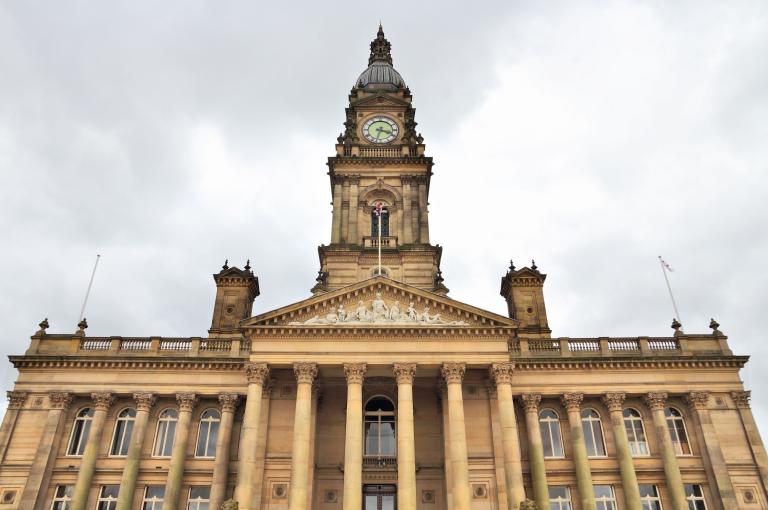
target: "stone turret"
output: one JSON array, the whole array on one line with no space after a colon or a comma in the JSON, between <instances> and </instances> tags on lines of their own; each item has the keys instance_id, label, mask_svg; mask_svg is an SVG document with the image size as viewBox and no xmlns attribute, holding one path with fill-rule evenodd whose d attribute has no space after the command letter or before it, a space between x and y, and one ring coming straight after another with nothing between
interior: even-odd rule
<instances>
[{"instance_id":1,"label":"stone turret","mask_svg":"<svg viewBox=\"0 0 768 510\"><path fill-rule=\"evenodd\" d=\"M213 275L217 289L211 328L208 332L213 336L226 336L233 333L239 332L239 322L251 316L253 302L260 292L258 278L254 274L248 262L244 268L230 267L226 261L220 272Z\"/></svg>"},{"instance_id":2,"label":"stone turret","mask_svg":"<svg viewBox=\"0 0 768 510\"><path fill-rule=\"evenodd\" d=\"M509 317L518 320L520 324L519 333L528 334L534 336L551 337L551 330L548 326L543 290L546 275L540 272L533 260L531 266L517 269L511 261L509 271L502 277L500 293L507 301Z\"/></svg>"}]
</instances>

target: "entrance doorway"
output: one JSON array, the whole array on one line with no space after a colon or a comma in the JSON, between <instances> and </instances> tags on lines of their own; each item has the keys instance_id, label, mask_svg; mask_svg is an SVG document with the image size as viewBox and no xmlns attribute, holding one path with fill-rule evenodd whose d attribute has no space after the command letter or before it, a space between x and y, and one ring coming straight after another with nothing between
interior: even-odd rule
<instances>
[{"instance_id":1,"label":"entrance doorway","mask_svg":"<svg viewBox=\"0 0 768 510\"><path fill-rule=\"evenodd\" d=\"M364 510L396 510L396 485L364 485L363 489L364 501Z\"/></svg>"}]
</instances>

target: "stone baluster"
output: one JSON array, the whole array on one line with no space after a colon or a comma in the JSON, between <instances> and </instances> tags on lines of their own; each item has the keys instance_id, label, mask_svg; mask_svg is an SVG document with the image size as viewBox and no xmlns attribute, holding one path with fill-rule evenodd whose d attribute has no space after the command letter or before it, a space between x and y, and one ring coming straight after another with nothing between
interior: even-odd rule
<instances>
[{"instance_id":1,"label":"stone baluster","mask_svg":"<svg viewBox=\"0 0 768 510\"><path fill-rule=\"evenodd\" d=\"M216 443L216 450L210 496L209 503L209 507L213 509L218 509L224 501L226 491L229 472L230 450L230 445L235 412L239 399L239 395L235 393L221 393L218 398L221 406L221 421Z\"/></svg>"},{"instance_id":2,"label":"stone baluster","mask_svg":"<svg viewBox=\"0 0 768 510\"><path fill-rule=\"evenodd\" d=\"M345 442L343 501L343 510L360 510L362 506L362 491L363 432L362 397L363 382L367 367L366 363L350 363L343 366L347 382L347 396Z\"/></svg>"},{"instance_id":3,"label":"stone baluster","mask_svg":"<svg viewBox=\"0 0 768 510\"><path fill-rule=\"evenodd\" d=\"M520 448L512 392L512 376L515 365L512 361L502 363L494 363L491 368L491 375L496 385L497 398L502 437L502 447L504 458L504 467L508 506L509 510L517 510L520 503L525 500L522 472Z\"/></svg>"},{"instance_id":4,"label":"stone baluster","mask_svg":"<svg viewBox=\"0 0 768 510\"><path fill-rule=\"evenodd\" d=\"M667 488L670 496L673 510L687 510L688 506L685 497L681 474L677 460L676 454L668 428L665 415L665 409L667 398L667 392L650 392L644 398L645 402L651 410L655 430L660 447L667 484Z\"/></svg>"},{"instance_id":5,"label":"stone baluster","mask_svg":"<svg viewBox=\"0 0 768 510\"><path fill-rule=\"evenodd\" d=\"M398 389L397 440L398 496L398 507L402 510L416 510L417 506L416 487L416 476L413 395L413 383L417 367L416 363L399 362L394 364L393 369Z\"/></svg>"},{"instance_id":6,"label":"stone baluster","mask_svg":"<svg viewBox=\"0 0 768 510\"><path fill-rule=\"evenodd\" d=\"M596 505L589 462L586 447L581 420L581 405L583 398L583 393L565 393L561 398L561 402L567 410L574 462L581 505L582 510L596 510Z\"/></svg>"},{"instance_id":7,"label":"stone baluster","mask_svg":"<svg viewBox=\"0 0 768 510\"><path fill-rule=\"evenodd\" d=\"M156 401L155 397L152 393L140 392L133 395L137 407L133 430L122 475L116 510L132 510L142 452L148 426L149 414Z\"/></svg>"},{"instance_id":8,"label":"stone baluster","mask_svg":"<svg viewBox=\"0 0 768 510\"><path fill-rule=\"evenodd\" d=\"M261 503L253 500L254 486L261 482L254 479L258 462L258 454L257 447L259 436L260 417L262 408L263 387L270 370L266 363L246 362L244 366L248 383L242 427L241 440L239 451L237 485L235 491L235 498L243 510L251 510Z\"/></svg>"},{"instance_id":9,"label":"stone baluster","mask_svg":"<svg viewBox=\"0 0 768 510\"><path fill-rule=\"evenodd\" d=\"M462 383L466 368L464 363L451 362L442 364L442 373L447 385L450 444L453 484L453 510L469 510L471 504L470 500L468 458L462 388Z\"/></svg>"},{"instance_id":10,"label":"stone baluster","mask_svg":"<svg viewBox=\"0 0 768 510\"><path fill-rule=\"evenodd\" d=\"M185 464L187 446L191 423L191 418L192 412L197 402L197 398L195 393L176 393L177 402L179 406L179 417L176 430L169 470L166 483L166 490L162 510L176 510L179 506L181 486Z\"/></svg>"},{"instance_id":11,"label":"stone baluster","mask_svg":"<svg viewBox=\"0 0 768 510\"><path fill-rule=\"evenodd\" d=\"M95 409L86 446L81 461L72 497L72 510L84 510L87 505L100 444L106 418L108 411L114 400L113 394L106 392L96 392L91 394Z\"/></svg>"},{"instance_id":12,"label":"stone baluster","mask_svg":"<svg viewBox=\"0 0 768 510\"><path fill-rule=\"evenodd\" d=\"M528 437L529 457L534 496L534 500L540 508L549 508L549 497L548 486L539 418L539 407L542 395L535 393L520 395L525 413Z\"/></svg>"},{"instance_id":13,"label":"stone baluster","mask_svg":"<svg viewBox=\"0 0 768 510\"><path fill-rule=\"evenodd\" d=\"M40 510L44 509L46 491L44 489L49 485L56 451L53 446L59 436L64 412L72 402L72 395L67 392L50 392L48 396L50 408L45 419L42 434L38 442L36 451L18 506L19 510Z\"/></svg>"},{"instance_id":14,"label":"stone baluster","mask_svg":"<svg viewBox=\"0 0 768 510\"><path fill-rule=\"evenodd\" d=\"M625 501L625 509L630 510L643 510L635 468L624 423L623 406L626 394L622 392L605 393L602 399L609 411L612 429L620 470Z\"/></svg>"},{"instance_id":15,"label":"stone baluster","mask_svg":"<svg viewBox=\"0 0 768 510\"><path fill-rule=\"evenodd\" d=\"M293 365L294 371L297 381L297 386L293 436L291 470L291 479L289 501L289 510L306 510L308 503L308 488L310 461L312 398L312 386L318 372L317 364L312 362L300 362Z\"/></svg>"}]
</instances>

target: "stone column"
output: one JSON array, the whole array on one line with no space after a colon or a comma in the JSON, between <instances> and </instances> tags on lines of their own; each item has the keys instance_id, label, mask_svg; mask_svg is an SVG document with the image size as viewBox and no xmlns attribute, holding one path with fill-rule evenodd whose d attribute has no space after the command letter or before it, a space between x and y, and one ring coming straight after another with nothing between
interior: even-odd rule
<instances>
[{"instance_id":1,"label":"stone column","mask_svg":"<svg viewBox=\"0 0 768 510\"><path fill-rule=\"evenodd\" d=\"M411 192L411 184L412 180L411 176L402 175L401 179L403 190L403 213L402 244L412 244L414 239L413 230L413 224L411 208L412 203Z\"/></svg>"},{"instance_id":2,"label":"stone column","mask_svg":"<svg viewBox=\"0 0 768 510\"><path fill-rule=\"evenodd\" d=\"M398 503L397 507L402 510L416 510L417 504L414 421L413 412L413 382L417 367L417 363L395 362L393 369L398 388L397 443L398 489L397 493Z\"/></svg>"},{"instance_id":3,"label":"stone column","mask_svg":"<svg viewBox=\"0 0 768 510\"><path fill-rule=\"evenodd\" d=\"M684 488L680 471L672 441L668 428L664 411L667 398L667 392L651 392L646 395L644 399L646 404L651 410L655 430L660 447L667 484L667 488L672 502L672 510L688 510L688 505L685 499Z\"/></svg>"},{"instance_id":4,"label":"stone column","mask_svg":"<svg viewBox=\"0 0 768 510\"><path fill-rule=\"evenodd\" d=\"M260 482L253 479L257 464L257 446L259 435L260 418L262 403L263 385L269 373L269 366L265 363L246 362L244 366L248 384L239 450L237 483L234 499L238 501L241 510L250 510L259 505L259 501L253 502L253 496L254 485Z\"/></svg>"},{"instance_id":5,"label":"stone column","mask_svg":"<svg viewBox=\"0 0 768 510\"><path fill-rule=\"evenodd\" d=\"M768 455L751 411L749 402L751 395L751 391L733 391L731 396L739 412L744 430L749 442L754 460L760 474L764 488L768 493Z\"/></svg>"},{"instance_id":6,"label":"stone column","mask_svg":"<svg viewBox=\"0 0 768 510\"><path fill-rule=\"evenodd\" d=\"M429 234L428 211L427 179L426 176L419 176L419 201L420 205L419 224L420 229L419 238L420 243L425 244L429 244Z\"/></svg>"},{"instance_id":7,"label":"stone column","mask_svg":"<svg viewBox=\"0 0 768 510\"><path fill-rule=\"evenodd\" d=\"M181 486L184 470L187 446L191 423L191 415L197 401L195 393L177 393L176 397L179 407L179 419L177 424L169 470L166 483L166 490L162 510L177 510L179 505Z\"/></svg>"},{"instance_id":8,"label":"stone column","mask_svg":"<svg viewBox=\"0 0 768 510\"><path fill-rule=\"evenodd\" d=\"M526 426L528 435L529 459L534 496L534 499L539 508L548 509L550 504L549 498L545 464L543 446L539 421L539 406L541 398L540 394L533 393L520 395L525 412Z\"/></svg>"},{"instance_id":9,"label":"stone column","mask_svg":"<svg viewBox=\"0 0 768 510\"><path fill-rule=\"evenodd\" d=\"M259 509L262 501L263 483L263 477L265 468L266 450L268 439L268 429L271 400L271 395L274 384L274 380L266 379L263 386L262 395L262 403L259 430L259 435L256 450L256 468L254 474L254 480L251 498L255 510Z\"/></svg>"},{"instance_id":10,"label":"stone column","mask_svg":"<svg viewBox=\"0 0 768 510\"><path fill-rule=\"evenodd\" d=\"M567 410L573 454L574 463L576 472L579 495L581 504L580 507L584 510L596 510L596 506L590 468L581 421L581 405L583 398L583 393L565 393L561 398L561 402Z\"/></svg>"},{"instance_id":11,"label":"stone column","mask_svg":"<svg viewBox=\"0 0 768 510\"><path fill-rule=\"evenodd\" d=\"M333 207L332 216L332 236L331 240L332 244L340 243L341 239L341 227L342 205L342 181L340 177L336 176L332 176L333 188L333 194L332 203Z\"/></svg>"},{"instance_id":12,"label":"stone column","mask_svg":"<svg viewBox=\"0 0 768 510\"><path fill-rule=\"evenodd\" d=\"M442 368L442 373L447 385L451 456L453 483L453 510L469 510L471 503L470 499L468 459L463 403L462 382L466 367L465 363L457 363L443 363Z\"/></svg>"},{"instance_id":13,"label":"stone column","mask_svg":"<svg viewBox=\"0 0 768 510\"><path fill-rule=\"evenodd\" d=\"M42 434L38 442L35 456L26 481L18 507L21 510L40 510L44 508L46 491L44 490L49 484L53 467L53 462L56 452L53 446L60 434L63 413L70 406L72 399L72 394L65 392L49 392L49 399L50 408L46 416Z\"/></svg>"},{"instance_id":14,"label":"stone column","mask_svg":"<svg viewBox=\"0 0 768 510\"><path fill-rule=\"evenodd\" d=\"M612 429L620 470L625 501L625 508L628 510L643 510L638 483L624 423L623 410L623 405L626 395L622 392L617 392L613 393L606 393L602 399L609 411Z\"/></svg>"},{"instance_id":15,"label":"stone column","mask_svg":"<svg viewBox=\"0 0 768 510\"><path fill-rule=\"evenodd\" d=\"M707 407L710 395L707 391L692 391L686 397L686 402L695 415L703 447L706 451L715 485L724 509L738 508L739 506L720 445L719 439Z\"/></svg>"},{"instance_id":16,"label":"stone column","mask_svg":"<svg viewBox=\"0 0 768 510\"><path fill-rule=\"evenodd\" d=\"M221 407L221 420L216 445L216 455L213 472L209 504L210 509L219 509L225 498L229 469L232 428L234 419L234 413L237 407L239 395L235 393L222 393L218 396Z\"/></svg>"},{"instance_id":17,"label":"stone column","mask_svg":"<svg viewBox=\"0 0 768 510\"><path fill-rule=\"evenodd\" d=\"M73 493L71 510L83 510L86 508L90 491L102 434L107 413L114 399L111 393L105 392L97 392L91 394L94 404L95 411L93 417L87 442L80 465Z\"/></svg>"},{"instance_id":18,"label":"stone column","mask_svg":"<svg viewBox=\"0 0 768 510\"><path fill-rule=\"evenodd\" d=\"M506 487L509 510L517 510L520 503L525 500L525 496L522 473L521 457L512 392L512 375L515 365L512 361L502 363L494 363L491 368L491 375L496 384L497 398L502 435L502 446L504 457L504 466Z\"/></svg>"},{"instance_id":19,"label":"stone column","mask_svg":"<svg viewBox=\"0 0 768 510\"><path fill-rule=\"evenodd\" d=\"M312 386L318 372L317 364L312 362L300 362L293 365L297 383L296 402L294 422L289 503L289 510L306 510L308 498L308 480L310 456L312 395Z\"/></svg>"},{"instance_id":20,"label":"stone column","mask_svg":"<svg viewBox=\"0 0 768 510\"><path fill-rule=\"evenodd\" d=\"M21 391L7 391L8 405L0 430L0 464L3 461L18 417L19 412L23 407L27 399L27 392Z\"/></svg>"},{"instance_id":21,"label":"stone column","mask_svg":"<svg viewBox=\"0 0 768 510\"><path fill-rule=\"evenodd\" d=\"M345 444L343 501L343 510L360 510L362 506L362 474L363 452L363 435L362 392L363 382L367 367L366 363L350 363L343 366L347 382L347 394Z\"/></svg>"},{"instance_id":22,"label":"stone column","mask_svg":"<svg viewBox=\"0 0 768 510\"><path fill-rule=\"evenodd\" d=\"M137 482L137 477L139 470L142 452L148 424L149 416L151 409L157 400L152 393L141 392L143 393L134 393L133 397L136 403L137 408L132 435L122 475L116 510L131 510L133 505Z\"/></svg>"},{"instance_id":23,"label":"stone column","mask_svg":"<svg viewBox=\"0 0 768 510\"><path fill-rule=\"evenodd\" d=\"M348 227L348 233L347 242L353 244L362 244L358 232L358 221L359 197L358 193L359 179L359 174L353 174L349 176L349 182L350 186L349 190Z\"/></svg>"}]
</instances>

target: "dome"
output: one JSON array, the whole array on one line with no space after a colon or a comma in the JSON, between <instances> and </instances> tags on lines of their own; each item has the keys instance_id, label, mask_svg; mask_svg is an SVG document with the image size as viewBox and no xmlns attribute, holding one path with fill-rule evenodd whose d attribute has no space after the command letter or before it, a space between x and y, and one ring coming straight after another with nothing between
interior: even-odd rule
<instances>
[{"instance_id":1,"label":"dome","mask_svg":"<svg viewBox=\"0 0 768 510\"><path fill-rule=\"evenodd\" d=\"M356 85L363 88L370 89L390 89L392 90L406 86L401 74L393 68L387 61L378 60L371 63L367 69L359 75Z\"/></svg>"}]
</instances>

